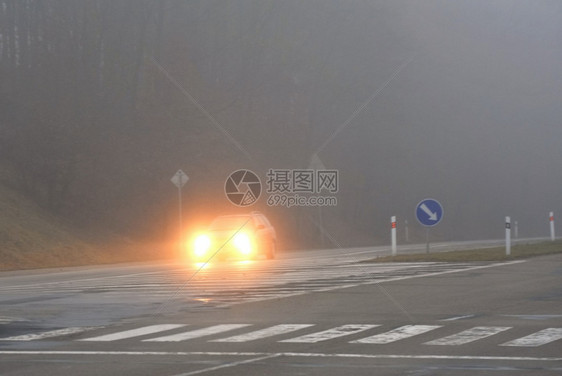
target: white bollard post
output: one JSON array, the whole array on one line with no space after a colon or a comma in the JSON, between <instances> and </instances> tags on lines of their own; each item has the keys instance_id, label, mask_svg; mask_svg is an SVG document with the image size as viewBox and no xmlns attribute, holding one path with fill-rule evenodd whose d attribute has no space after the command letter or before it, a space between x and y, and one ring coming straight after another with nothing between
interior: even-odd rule
<instances>
[{"instance_id":1,"label":"white bollard post","mask_svg":"<svg viewBox=\"0 0 562 376\"><path fill-rule=\"evenodd\" d=\"M392 252L392 256L396 256L397 251L396 236L396 226L397 228L396 221L396 216L392 216L391 219L391 234Z\"/></svg>"},{"instance_id":2,"label":"white bollard post","mask_svg":"<svg viewBox=\"0 0 562 376\"><path fill-rule=\"evenodd\" d=\"M518 235L518 221L514 221L514 237L517 242L519 236Z\"/></svg>"},{"instance_id":3,"label":"white bollard post","mask_svg":"<svg viewBox=\"0 0 562 376\"><path fill-rule=\"evenodd\" d=\"M505 233L506 239L506 256L510 256L511 254L511 220L509 216L506 216L505 219L505 223L506 235Z\"/></svg>"},{"instance_id":4,"label":"white bollard post","mask_svg":"<svg viewBox=\"0 0 562 376\"><path fill-rule=\"evenodd\" d=\"M554 214L555 213L551 212L549 213L550 229L551 240L554 241L555 239L555 231L554 218Z\"/></svg>"}]
</instances>

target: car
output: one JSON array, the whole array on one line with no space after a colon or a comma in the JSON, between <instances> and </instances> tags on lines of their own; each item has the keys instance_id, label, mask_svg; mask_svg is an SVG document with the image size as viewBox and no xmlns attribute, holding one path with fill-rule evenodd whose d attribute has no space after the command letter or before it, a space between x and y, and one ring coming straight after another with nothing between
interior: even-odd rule
<instances>
[{"instance_id":1,"label":"car","mask_svg":"<svg viewBox=\"0 0 562 376\"><path fill-rule=\"evenodd\" d=\"M235 258L236 259L256 259L262 255L269 259L274 259L277 245L277 237L275 229L265 215L255 211L247 214L225 215L216 217L205 232L195 237L192 247L192 257L199 261L208 261L215 257L219 259Z\"/></svg>"}]
</instances>

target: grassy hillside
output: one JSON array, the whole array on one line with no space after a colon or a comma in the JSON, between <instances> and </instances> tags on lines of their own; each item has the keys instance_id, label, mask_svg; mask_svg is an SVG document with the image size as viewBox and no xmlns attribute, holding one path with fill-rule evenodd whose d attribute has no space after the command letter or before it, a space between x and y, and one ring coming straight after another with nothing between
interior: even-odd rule
<instances>
[{"instance_id":1,"label":"grassy hillside","mask_svg":"<svg viewBox=\"0 0 562 376\"><path fill-rule=\"evenodd\" d=\"M387 256L381 257L367 261L369 263L374 262L378 263L391 262L472 262L495 261L505 261L554 254L558 254L562 253L562 241L558 240L553 242L550 241L538 243L524 244L517 244L512 247L510 256L506 256L505 251L505 247L495 247L491 248L429 253L405 254L394 256Z\"/></svg>"},{"instance_id":2,"label":"grassy hillside","mask_svg":"<svg viewBox=\"0 0 562 376\"><path fill-rule=\"evenodd\" d=\"M167 257L166 253L161 246L135 244L121 239L117 241L96 241L84 239L96 237L78 232L57 218L43 210L12 189L8 188L0 183L0 270L34 269L39 268L97 264L131 261L136 261Z\"/></svg>"}]
</instances>

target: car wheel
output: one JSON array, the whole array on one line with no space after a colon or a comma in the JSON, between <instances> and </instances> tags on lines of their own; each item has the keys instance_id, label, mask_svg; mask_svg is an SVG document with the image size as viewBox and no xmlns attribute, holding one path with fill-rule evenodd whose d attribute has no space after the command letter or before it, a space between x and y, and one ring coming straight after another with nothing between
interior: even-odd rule
<instances>
[{"instance_id":1,"label":"car wheel","mask_svg":"<svg viewBox=\"0 0 562 376\"><path fill-rule=\"evenodd\" d=\"M266 254L266 258L270 260L275 258L276 246L276 245L275 241L271 241L270 246L267 253Z\"/></svg>"}]
</instances>

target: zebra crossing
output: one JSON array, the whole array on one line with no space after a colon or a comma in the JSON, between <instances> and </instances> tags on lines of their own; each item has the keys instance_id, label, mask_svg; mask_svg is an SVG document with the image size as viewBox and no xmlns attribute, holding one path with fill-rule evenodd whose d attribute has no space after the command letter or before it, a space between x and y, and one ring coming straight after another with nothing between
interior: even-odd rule
<instances>
[{"instance_id":1,"label":"zebra crossing","mask_svg":"<svg viewBox=\"0 0 562 376\"><path fill-rule=\"evenodd\" d=\"M392 330L385 333L378 334L368 337L354 341L351 343L372 344L386 344L404 339L415 336L415 335L422 334L441 327L437 325L407 325Z\"/></svg>"},{"instance_id":2,"label":"zebra crossing","mask_svg":"<svg viewBox=\"0 0 562 376\"><path fill-rule=\"evenodd\" d=\"M513 338L508 334L515 327L505 326L478 326L465 329L459 327L457 333L444 336L438 332L451 327L446 325L405 325L394 328L387 328L383 325L375 324L346 324L330 328L318 328L318 324L293 324L283 323L260 328L248 323L235 323L233 324L219 324L201 327L184 324L157 324L91 336L85 334L96 330L105 332L108 328L80 327L65 328L42 332L24 334L0 339L0 343L19 341L25 342L56 339L87 343L98 342L112 342L134 340L144 343L166 342L171 343L202 339L210 343L237 344L254 342L262 340L271 340L278 343L293 344L312 344L350 337L363 337L358 339L348 340L349 344L369 346L377 345L382 346L402 341L412 340L423 335L425 339L419 343L424 346L461 346L503 334L502 339L497 341L496 345L504 347L534 348L548 345L561 346L556 342L562 340L562 328L558 327L540 329L518 338ZM430 335L434 339L427 340ZM230 334L238 331L243 333ZM368 333L375 331L379 333Z\"/></svg>"},{"instance_id":3,"label":"zebra crossing","mask_svg":"<svg viewBox=\"0 0 562 376\"><path fill-rule=\"evenodd\" d=\"M511 327L476 327L442 338L425 343L431 345L452 345L456 346L465 344L489 337L507 330Z\"/></svg>"},{"instance_id":4,"label":"zebra crossing","mask_svg":"<svg viewBox=\"0 0 562 376\"><path fill-rule=\"evenodd\" d=\"M252 341L266 338L289 333L302 329L307 328L313 326L310 324L281 324L259 330L239 335L224 338L215 340L212 342L226 342L235 343L248 342Z\"/></svg>"}]
</instances>

